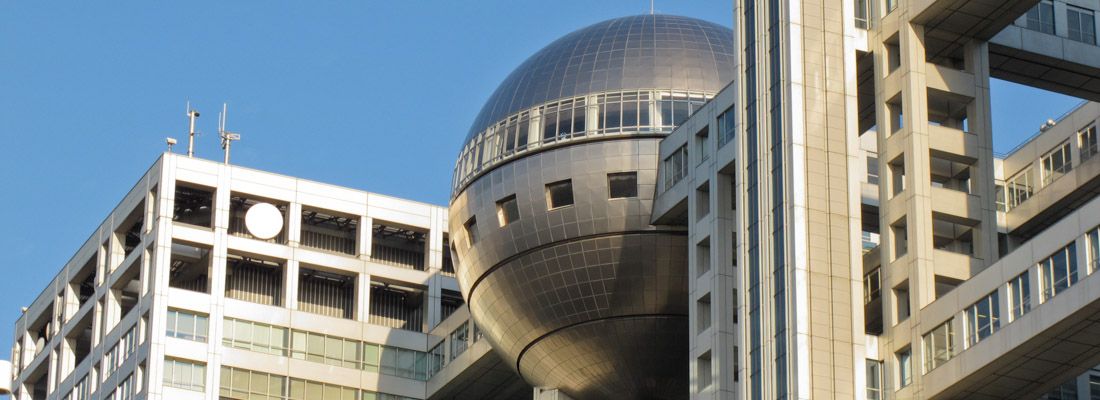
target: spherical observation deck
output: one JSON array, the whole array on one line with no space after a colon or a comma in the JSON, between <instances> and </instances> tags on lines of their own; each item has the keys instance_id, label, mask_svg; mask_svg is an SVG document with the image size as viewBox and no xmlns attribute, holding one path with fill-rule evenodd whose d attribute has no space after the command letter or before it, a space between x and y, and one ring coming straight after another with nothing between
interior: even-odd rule
<instances>
[{"instance_id":1,"label":"spherical observation deck","mask_svg":"<svg viewBox=\"0 0 1100 400\"><path fill-rule=\"evenodd\" d=\"M457 276L475 322L499 354L533 385L558 388L575 398L685 398L688 393L688 292L686 232L681 228L649 225L657 175L659 141L734 78L732 30L702 20L666 15L641 15L600 22L564 36L530 57L503 81L475 120L456 164L450 212L451 250L457 261Z\"/></svg>"}]
</instances>

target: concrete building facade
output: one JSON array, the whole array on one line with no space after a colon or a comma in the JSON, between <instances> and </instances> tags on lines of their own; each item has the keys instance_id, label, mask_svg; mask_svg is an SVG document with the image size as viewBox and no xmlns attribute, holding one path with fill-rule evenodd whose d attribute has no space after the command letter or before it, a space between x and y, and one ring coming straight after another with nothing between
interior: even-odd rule
<instances>
[{"instance_id":1,"label":"concrete building facade","mask_svg":"<svg viewBox=\"0 0 1100 400\"><path fill-rule=\"evenodd\" d=\"M423 399L447 385L462 369L475 382L464 390L489 397L507 398L517 392L529 397L531 390L509 374L500 379L462 355L469 349L483 359L487 352L478 329L470 325L447 248L447 211L440 207L166 153L154 164L16 323L12 354L14 399L179 399L246 398Z\"/></svg>"},{"instance_id":2,"label":"concrete building facade","mask_svg":"<svg viewBox=\"0 0 1100 400\"><path fill-rule=\"evenodd\" d=\"M451 207L435 206L170 154L157 161L16 323L11 385L17 399L499 399L680 398L707 399L1089 399L1100 395L1100 244L1100 158L1097 143L1100 103L1087 102L1047 124L1009 154L994 154L990 83L994 77L1100 102L1100 50L1096 38L1097 0L1015 1L917 0L736 0L732 32L682 17L632 16L591 26L547 47L502 84L471 130L456 165ZM653 46L629 47L630 39L654 40Z\"/></svg>"},{"instance_id":3,"label":"concrete building facade","mask_svg":"<svg viewBox=\"0 0 1100 400\"><path fill-rule=\"evenodd\" d=\"M1090 102L1049 125L1008 155L994 156L989 84L992 77L1097 100L1087 89L1096 69L1094 4L1023 1L743 1L734 2L738 72L736 81L661 142L659 183L653 213L653 223L688 227L689 239L692 398L1083 398L1100 395L1100 378L1092 370L1100 344L1093 336L1087 266L1096 263L1095 183L1098 178L1090 163L1097 110Z\"/></svg>"}]
</instances>

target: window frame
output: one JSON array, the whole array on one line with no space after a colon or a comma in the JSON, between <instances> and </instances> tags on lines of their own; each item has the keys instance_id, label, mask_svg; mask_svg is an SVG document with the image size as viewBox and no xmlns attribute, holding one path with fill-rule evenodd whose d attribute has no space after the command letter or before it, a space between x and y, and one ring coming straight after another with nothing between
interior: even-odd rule
<instances>
[{"instance_id":1,"label":"window frame","mask_svg":"<svg viewBox=\"0 0 1100 400\"><path fill-rule=\"evenodd\" d=\"M994 291L971 305L965 310L967 343L968 348L975 345L984 339L997 332L1000 328L1000 315L998 293ZM986 310L983 316L983 306Z\"/></svg>"},{"instance_id":2,"label":"window frame","mask_svg":"<svg viewBox=\"0 0 1100 400\"><path fill-rule=\"evenodd\" d=\"M1038 263L1043 302L1048 301L1054 297L1075 285L1079 279L1078 268L1076 257L1076 244L1073 242L1061 248L1045 258ZM1058 265L1058 259L1064 260L1062 265ZM1059 277L1059 272L1064 272L1064 277Z\"/></svg>"},{"instance_id":3,"label":"window frame","mask_svg":"<svg viewBox=\"0 0 1100 400\"><path fill-rule=\"evenodd\" d=\"M1097 45L1095 12L1089 9L1066 4L1067 38L1071 40L1093 45Z\"/></svg>"},{"instance_id":4,"label":"window frame","mask_svg":"<svg viewBox=\"0 0 1100 400\"><path fill-rule=\"evenodd\" d=\"M1083 162L1100 153L1100 146L1098 146L1097 128L1095 124L1091 124L1086 127L1078 131L1077 135L1078 139L1079 156L1080 162Z\"/></svg>"},{"instance_id":5,"label":"window frame","mask_svg":"<svg viewBox=\"0 0 1100 400\"><path fill-rule=\"evenodd\" d=\"M1029 271L1024 271L1008 282L1009 292L1009 307L1011 316L1013 321L1023 316L1031 310Z\"/></svg>"},{"instance_id":6,"label":"window frame","mask_svg":"<svg viewBox=\"0 0 1100 400\"><path fill-rule=\"evenodd\" d=\"M1043 187L1047 186L1071 171L1073 167L1072 163L1072 159L1070 155L1071 147L1070 141L1065 141L1044 155L1040 159L1042 182Z\"/></svg>"},{"instance_id":7,"label":"window frame","mask_svg":"<svg viewBox=\"0 0 1100 400\"><path fill-rule=\"evenodd\" d=\"M608 191L608 199L617 199L638 198L638 186L637 171L626 171L624 172L607 173ZM612 182L615 178L629 177L634 184L630 185L631 189L624 193L616 193L616 187L617 185ZM625 190L626 186L618 185L621 190Z\"/></svg>"},{"instance_id":8,"label":"window frame","mask_svg":"<svg viewBox=\"0 0 1100 400\"><path fill-rule=\"evenodd\" d=\"M899 389L910 386L913 382L913 372L912 347L906 347L906 348L894 354L898 365L898 373Z\"/></svg>"},{"instance_id":9,"label":"window frame","mask_svg":"<svg viewBox=\"0 0 1100 400\"><path fill-rule=\"evenodd\" d=\"M1027 11L1024 16L1024 27L1030 30L1051 35L1056 35L1056 25L1054 14L1054 6L1052 1L1047 0L1043 0Z\"/></svg>"},{"instance_id":10,"label":"window frame","mask_svg":"<svg viewBox=\"0 0 1100 400\"><path fill-rule=\"evenodd\" d=\"M926 374L948 362L955 356L956 351L953 322L954 318L951 318L930 330L922 336L922 348L924 372Z\"/></svg>"},{"instance_id":11,"label":"window frame","mask_svg":"<svg viewBox=\"0 0 1100 400\"><path fill-rule=\"evenodd\" d=\"M512 194L501 199L496 202L496 205L498 221L500 227L504 227L517 221L520 219L520 214L518 204L518 200L516 194Z\"/></svg>"},{"instance_id":12,"label":"window frame","mask_svg":"<svg viewBox=\"0 0 1100 400\"><path fill-rule=\"evenodd\" d=\"M548 210L556 210L572 206L575 204L575 196L571 179L565 179L545 184L545 188L547 207ZM559 204L555 199L565 200L565 192L560 190L565 190L568 189L568 203ZM559 198L556 196L563 196Z\"/></svg>"}]
</instances>

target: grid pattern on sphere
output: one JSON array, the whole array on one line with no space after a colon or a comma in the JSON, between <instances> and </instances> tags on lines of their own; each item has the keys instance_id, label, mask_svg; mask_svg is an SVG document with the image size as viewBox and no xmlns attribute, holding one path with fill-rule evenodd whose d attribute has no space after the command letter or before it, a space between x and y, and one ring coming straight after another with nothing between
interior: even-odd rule
<instances>
[{"instance_id":1,"label":"grid pattern on sphere","mask_svg":"<svg viewBox=\"0 0 1100 400\"><path fill-rule=\"evenodd\" d=\"M466 141L492 124L520 110L555 99L609 90L656 88L671 88L716 93L734 77L733 32L729 28L693 18L665 15L640 15L614 19L598 23L571 33L550 44L529 58L510 74L490 97L473 123Z\"/></svg>"}]
</instances>

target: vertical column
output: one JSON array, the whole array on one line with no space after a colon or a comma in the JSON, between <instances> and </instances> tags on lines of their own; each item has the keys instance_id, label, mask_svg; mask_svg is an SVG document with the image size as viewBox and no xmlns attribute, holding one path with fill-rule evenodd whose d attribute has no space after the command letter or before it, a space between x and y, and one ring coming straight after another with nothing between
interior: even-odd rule
<instances>
[{"instance_id":1,"label":"vertical column","mask_svg":"<svg viewBox=\"0 0 1100 400\"><path fill-rule=\"evenodd\" d=\"M298 300L299 270L300 272L299 263L296 257L292 257L286 261L285 270L285 282L283 298L285 299L284 307L291 310L298 310L297 304Z\"/></svg>"},{"instance_id":2,"label":"vertical column","mask_svg":"<svg viewBox=\"0 0 1100 400\"><path fill-rule=\"evenodd\" d=\"M908 269L910 302L912 309L920 309L935 300L935 282L933 259L932 203L928 124L926 69L923 26L902 22L898 33L901 67L895 73L900 74L903 128L893 135L901 135L896 143L901 143L904 147L903 153L904 157L905 188L901 195L905 212L908 265L896 265Z\"/></svg>"},{"instance_id":3,"label":"vertical column","mask_svg":"<svg viewBox=\"0 0 1100 400\"><path fill-rule=\"evenodd\" d=\"M998 259L997 214L994 158L993 152L991 98L990 93L990 72L988 42L970 41L965 48L965 62L967 71L973 74L975 85L974 89L975 97L968 109L968 117L969 133L977 136L978 158L971 181L972 193L980 198L981 210L980 221L975 233L975 256L984 260L982 267L987 267Z\"/></svg>"},{"instance_id":4,"label":"vertical column","mask_svg":"<svg viewBox=\"0 0 1100 400\"><path fill-rule=\"evenodd\" d=\"M359 224L360 227L357 234L359 245L358 258L365 260L369 260L372 253L372 238L373 226L372 228L373 221L371 217L367 216L361 216Z\"/></svg>"},{"instance_id":5,"label":"vertical column","mask_svg":"<svg viewBox=\"0 0 1100 400\"><path fill-rule=\"evenodd\" d=\"M288 245L295 248L299 247L301 239L301 223L302 207L301 203L294 201L289 204L288 211L288 215L284 216L287 221L286 225Z\"/></svg>"},{"instance_id":6,"label":"vertical column","mask_svg":"<svg viewBox=\"0 0 1100 400\"><path fill-rule=\"evenodd\" d=\"M231 168L227 166L220 166L218 170L218 178L214 201L214 236L213 247L211 251L210 282L210 290L211 310L209 318L210 326L208 345L209 356L206 372L206 398L217 398L220 381L220 374L222 359L221 345L224 328L225 284L227 261L228 230L230 217L230 202L232 186Z\"/></svg>"},{"instance_id":7,"label":"vertical column","mask_svg":"<svg viewBox=\"0 0 1100 400\"><path fill-rule=\"evenodd\" d=\"M142 278L143 283L152 293L146 329L147 341L150 345L145 372L149 382L147 396L150 400L162 398L161 385L156 384L163 381L163 364L155 361L163 359L165 351L164 346L165 336L160 333L165 331L168 298L172 235L173 235L172 215L173 211L172 206L175 200L175 157L167 153L161 160L158 179L156 197L151 199L156 204L151 215L152 219L146 221L157 235L148 239L153 242L153 251L145 253L150 258L144 262L148 265L147 272Z\"/></svg>"},{"instance_id":8,"label":"vertical column","mask_svg":"<svg viewBox=\"0 0 1100 400\"><path fill-rule=\"evenodd\" d=\"M371 277L369 273L359 273L357 277L356 304L356 319L361 322L369 322L370 285Z\"/></svg>"}]
</instances>

